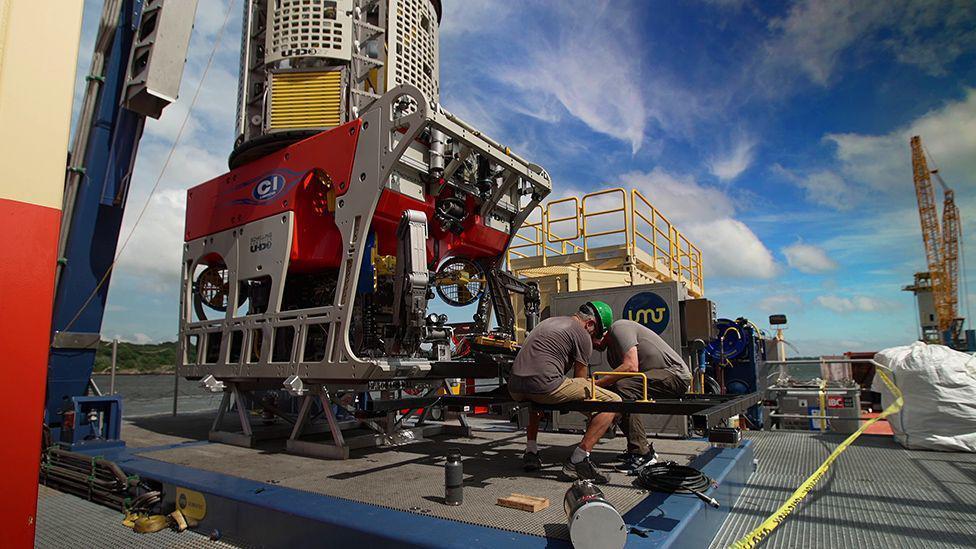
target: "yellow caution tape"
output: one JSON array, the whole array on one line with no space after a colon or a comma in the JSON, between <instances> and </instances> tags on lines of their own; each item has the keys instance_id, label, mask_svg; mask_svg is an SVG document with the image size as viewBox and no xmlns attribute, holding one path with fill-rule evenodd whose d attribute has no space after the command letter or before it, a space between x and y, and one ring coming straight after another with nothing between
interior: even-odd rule
<instances>
[{"instance_id":1,"label":"yellow caution tape","mask_svg":"<svg viewBox=\"0 0 976 549\"><path fill-rule=\"evenodd\" d=\"M786 502L772 515L750 533L730 546L735 549L745 549L755 547L778 526L780 525L808 494L840 454L869 427L878 421L898 412L903 404L903 394L884 372L879 368L876 372L896 398L892 404L876 417L869 420L840 444L821 465L818 469L797 488Z\"/></svg>"}]
</instances>

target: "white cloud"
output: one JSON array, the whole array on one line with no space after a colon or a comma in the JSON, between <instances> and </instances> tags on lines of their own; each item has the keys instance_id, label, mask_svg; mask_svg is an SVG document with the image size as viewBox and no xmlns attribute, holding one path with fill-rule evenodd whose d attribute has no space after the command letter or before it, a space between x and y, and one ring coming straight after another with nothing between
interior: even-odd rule
<instances>
[{"instance_id":1,"label":"white cloud","mask_svg":"<svg viewBox=\"0 0 976 549\"><path fill-rule=\"evenodd\" d=\"M758 303L758 308L764 312L775 313L798 308L802 305L802 300L798 295L782 293L769 295L761 299Z\"/></svg>"},{"instance_id":2,"label":"white cloud","mask_svg":"<svg viewBox=\"0 0 976 549\"><path fill-rule=\"evenodd\" d=\"M691 222L686 224L685 232L703 251L705 270L711 276L737 277L767 279L776 276L780 270L768 248L749 227L739 220L727 217L700 223Z\"/></svg>"},{"instance_id":3,"label":"white cloud","mask_svg":"<svg viewBox=\"0 0 976 549\"><path fill-rule=\"evenodd\" d=\"M720 276L769 279L780 271L770 251L749 227L734 217L735 209L732 199L719 188L702 185L690 177L675 176L657 168L648 173L634 172L624 174L620 179L625 187L634 186L685 235L702 249L704 266L707 276Z\"/></svg>"},{"instance_id":4,"label":"white cloud","mask_svg":"<svg viewBox=\"0 0 976 549\"><path fill-rule=\"evenodd\" d=\"M842 211L851 210L859 202L861 195L842 177L832 170L819 170L807 173L800 173L785 168L779 165L773 165L773 172L782 176L795 185L804 190L807 201L817 205L825 206Z\"/></svg>"},{"instance_id":5,"label":"white cloud","mask_svg":"<svg viewBox=\"0 0 976 549\"><path fill-rule=\"evenodd\" d=\"M733 148L721 156L712 158L709 162L709 169L712 174L723 181L729 181L734 179L747 169L752 164L754 157L755 140L750 137L740 137L736 142Z\"/></svg>"},{"instance_id":6,"label":"white cloud","mask_svg":"<svg viewBox=\"0 0 976 549\"><path fill-rule=\"evenodd\" d=\"M442 39L462 34L470 34L489 31L509 17L514 11L513 4L509 2L499 2L495 0L464 0L443 2L443 14L441 24L439 28Z\"/></svg>"},{"instance_id":7,"label":"white cloud","mask_svg":"<svg viewBox=\"0 0 976 549\"><path fill-rule=\"evenodd\" d=\"M976 45L976 11L967 2L915 2L911 0L890 0L883 2L855 2L844 0L804 0L794 4L784 17L771 20L768 26L775 36L765 44L766 68L773 76L800 71L814 84L828 86L844 61L864 63L866 54L879 52L903 63L913 65L933 75L944 75L949 65Z\"/></svg>"},{"instance_id":8,"label":"white cloud","mask_svg":"<svg viewBox=\"0 0 976 549\"><path fill-rule=\"evenodd\" d=\"M861 295L850 297L844 297L831 294L819 296L815 299L822 307L838 313L863 312L875 312L887 310L894 308L893 304L887 301Z\"/></svg>"},{"instance_id":9,"label":"white cloud","mask_svg":"<svg viewBox=\"0 0 976 549\"><path fill-rule=\"evenodd\" d=\"M976 89L968 89L963 100L948 102L941 107L926 113L905 126L883 135L849 134L827 134L824 139L836 145L836 155L845 173L859 182L869 185L874 189L905 194L913 187L910 146L909 141L913 135L921 135L923 145L935 160L942 176L951 186L954 181L964 181L971 178L971 174L976 173Z\"/></svg>"},{"instance_id":10,"label":"white cloud","mask_svg":"<svg viewBox=\"0 0 976 549\"><path fill-rule=\"evenodd\" d=\"M829 257L824 249L817 246L805 244L798 242L797 243L784 247L782 251L787 260L788 265L804 273L812 274L828 272L834 270L838 267L837 263Z\"/></svg>"},{"instance_id":11,"label":"white cloud","mask_svg":"<svg viewBox=\"0 0 976 549\"><path fill-rule=\"evenodd\" d=\"M147 344L154 343L155 339L145 333L137 332L136 333L124 334L119 334L117 333L107 340L111 340L117 339L121 342L139 344Z\"/></svg>"},{"instance_id":12,"label":"white cloud","mask_svg":"<svg viewBox=\"0 0 976 549\"><path fill-rule=\"evenodd\" d=\"M143 280L146 289L163 293L172 291L178 284L182 259L183 233L185 209L185 191L174 189L164 189L154 194L144 216L137 227L125 250L119 258L119 266L126 274L135 276ZM124 229L122 235L128 234L128 229Z\"/></svg>"},{"instance_id":13,"label":"white cloud","mask_svg":"<svg viewBox=\"0 0 976 549\"><path fill-rule=\"evenodd\" d=\"M501 78L507 84L528 93L520 94L519 101L531 106L554 97L564 109L595 131L629 143L635 154L641 147L649 114L642 92L639 56L632 55L639 42L628 18L617 6L610 10L605 2L560 2L549 7L556 30L550 34L528 35L528 55L502 74Z\"/></svg>"}]
</instances>

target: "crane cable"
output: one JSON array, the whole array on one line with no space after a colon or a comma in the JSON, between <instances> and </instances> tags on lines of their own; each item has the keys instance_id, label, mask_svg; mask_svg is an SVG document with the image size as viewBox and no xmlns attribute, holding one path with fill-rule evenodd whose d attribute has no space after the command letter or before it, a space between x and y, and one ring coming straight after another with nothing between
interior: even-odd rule
<instances>
[{"instance_id":1,"label":"crane cable","mask_svg":"<svg viewBox=\"0 0 976 549\"><path fill-rule=\"evenodd\" d=\"M901 409L904 402L902 393L883 370L887 368L877 365L876 373L895 397L895 401L877 416L867 421L856 431L844 440L828 457L793 493L770 517L765 520L756 528L730 546L735 549L750 549L755 547L777 527L798 507L800 503L811 491L841 453L846 449L873 424L897 412Z\"/></svg>"},{"instance_id":2,"label":"crane cable","mask_svg":"<svg viewBox=\"0 0 976 549\"><path fill-rule=\"evenodd\" d=\"M205 80L211 68L232 11L235 0L229 0L222 24L217 34L206 65L195 90L189 106L175 138L166 156L165 160L143 205L132 227L119 247L113 260L96 286L76 313L61 331L66 332L71 328L108 280L115 267L147 210L155 193L158 188L185 130L201 91Z\"/></svg>"}]
</instances>

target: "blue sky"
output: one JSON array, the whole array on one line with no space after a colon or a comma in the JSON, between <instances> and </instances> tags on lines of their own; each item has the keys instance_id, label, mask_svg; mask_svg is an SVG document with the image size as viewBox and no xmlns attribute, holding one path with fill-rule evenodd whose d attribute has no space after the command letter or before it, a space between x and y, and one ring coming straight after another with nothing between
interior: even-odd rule
<instances>
[{"instance_id":1,"label":"blue sky","mask_svg":"<svg viewBox=\"0 0 976 549\"><path fill-rule=\"evenodd\" d=\"M784 312L791 318L787 337L804 355L874 349L911 342L917 335L912 295L900 290L925 263L911 176L908 137L918 133L956 195L962 215L966 256L976 262L976 243L970 242L976 222L976 4L969 2L843 2L830 0L764 3L739 0L619 2L446 0L441 35L441 104L524 156L544 166L553 177L555 198L614 186L637 187L704 251L706 292L723 316L746 316L763 325L768 314ZM241 2L234 0L221 42L175 153L122 257L112 282L103 335L137 341L171 339L175 336L184 189L223 173L233 140ZM136 166L124 233L130 231L183 121L224 20L227 0L201 0L179 101L147 127ZM75 108L91 52L101 2L86 1Z\"/></svg>"}]
</instances>

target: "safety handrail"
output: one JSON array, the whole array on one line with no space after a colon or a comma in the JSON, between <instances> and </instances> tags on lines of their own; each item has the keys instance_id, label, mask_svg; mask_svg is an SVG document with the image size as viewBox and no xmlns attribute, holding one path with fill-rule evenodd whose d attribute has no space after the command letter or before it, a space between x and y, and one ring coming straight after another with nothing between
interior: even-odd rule
<instances>
[{"instance_id":1,"label":"safety handrail","mask_svg":"<svg viewBox=\"0 0 976 549\"><path fill-rule=\"evenodd\" d=\"M632 243L629 237L629 222L627 213L629 209L627 193L620 187L593 192L584 195L581 201L582 237L582 246L585 259L589 259L589 248L588 241L593 238L617 234L625 234L625 244L628 250L632 250ZM600 231L590 233L587 229L587 222L593 218L612 214L624 211L623 222L623 228ZM618 208L609 208L592 212L587 211L587 201L597 197L611 195L620 193L622 206Z\"/></svg>"},{"instance_id":2,"label":"safety handrail","mask_svg":"<svg viewBox=\"0 0 976 549\"><path fill-rule=\"evenodd\" d=\"M580 208L579 199L574 196L552 201L547 204L544 211L545 221L548 228L546 239L551 243L555 243L568 242L576 239L581 236L580 216ZM553 232L553 225L565 222L571 220L575 222L575 232L570 236L561 237L555 238ZM560 217L552 217L554 206L558 206L567 203L573 203L573 214Z\"/></svg>"},{"instance_id":3,"label":"safety handrail","mask_svg":"<svg viewBox=\"0 0 976 549\"><path fill-rule=\"evenodd\" d=\"M522 258L544 255L543 250L545 235L545 211L542 205L537 205L522 224L518 231L513 234L512 241L509 246L507 252L507 260L510 264L513 255ZM529 254L517 251L525 248L536 248L534 255L530 256ZM539 220L534 222L529 222L528 219L534 214L537 209L539 212ZM534 233L535 239L531 238L522 233L524 231L530 231ZM517 240L525 243L515 244Z\"/></svg>"},{"instance_id":4,"label":"safety handrail","mask_svg":"<svg viewBox=\"0 0 976 549\"><path fill-rule=\"evenodd\" d=\"M674 273L674 228L671 222L664 216L636 189L632 189L633 213L636 219L633 223L636 247L636 236L648 243L651 248L652 264L657 268L659 260L664 260L670 273ZM642 220L650 226L651 230L650 238L637 229L637 219ZM650 218L644 215L639 208L640 203L646 206L650 213ZM657 242L659 234L667 243L667 249ZM656 222L659 218L666 227L666 232Z\"/></svg>"},{"instance_id":5,"label":"safety handrail","mask_svg":"<svg viewBox=\"0 0 976 549\"><path fill-rule=\"evenodd\" d=\"M508 260L538 258L541 266L549 266L549 257L582 253L584 260L589 260L595 238L619 234L623 235L623 244L628 254L633 255L639 250L649 254L651 264L657 272L673 280L690 283L700 295L703 289L702 251L693 243L637 189L627 190L617 187L593 192L579 197L568 197L551 202L539 208L538 220L532 223L525 222L514 238L508 252ZM620 216L622 223L615 223L613 228L603 228L597 221L610 216ZM620 200L610 207L594 206L594 201L610 195ZM572 230L564 235L554 230L560 224L572 224ZM570 204L570 211L560 210Z\"/></svg>"}]
</instances>

